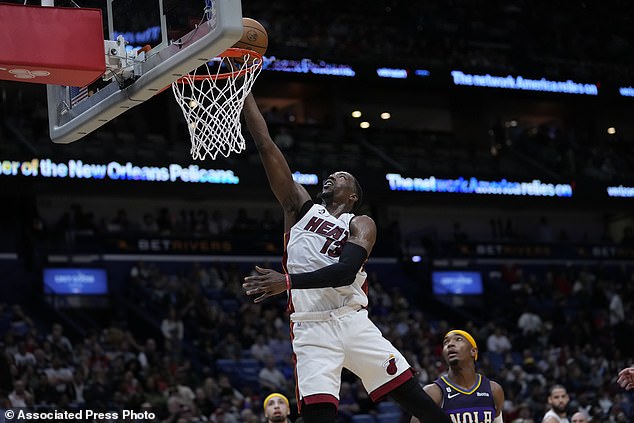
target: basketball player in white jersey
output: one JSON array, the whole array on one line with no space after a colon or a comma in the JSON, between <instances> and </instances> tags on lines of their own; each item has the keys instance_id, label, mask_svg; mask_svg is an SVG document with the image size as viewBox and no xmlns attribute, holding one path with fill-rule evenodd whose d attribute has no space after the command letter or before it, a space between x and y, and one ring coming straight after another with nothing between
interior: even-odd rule
<instances>
[{"instance_id":1,"label":"basketball player in white jersey","mask_svg":"<svg viewBox=\"0 0 634 423\"><path fill-rule=\"evenodd\" d=\"M285 158L271 138L266 124L251 93L245 101L244 114L247 125L260 154L272 191L283 208L285 221L285 254L284 273L256 267L258 275L245 278L244 288L247 295L255 295L255 303L288 291L292 344L296 361L297 395L301 414L305 423L328 423L336 421L342 368L346 368L358 375L374 402L388 395L425 423L443 422L450 423L449 417L436 405L413 378L413 371L402 355L381 333L368 317L366 275L363 267L376 241L376 227L374 221L366 215L356 216L351 213L362 200L362 190L356 179L349 173L341 171L331 174L324 182L319 196L320 204L314 203L305 189L294 181Z\"/></svg>"},{"instance_id":2,"label":"basketball player in white jersey","mask_svg":"<svg viewBox=\"0 0 634 423\"><path fill-rule=\"evenodd\" d=\"M569 423L567 416L567 409L570 398L569 397L566 388L561 385L554 385L550 390L548 401L551 408L547 411L542 420L542 423Z\"/></svg>"}]
</instances>

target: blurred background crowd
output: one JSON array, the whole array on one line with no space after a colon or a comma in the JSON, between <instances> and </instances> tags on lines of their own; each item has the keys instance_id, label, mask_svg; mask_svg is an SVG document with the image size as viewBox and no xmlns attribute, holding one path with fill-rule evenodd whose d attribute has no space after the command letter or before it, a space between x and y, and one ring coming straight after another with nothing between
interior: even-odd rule
<instances>
[{"instance_id":1,"label":"blurred background crowd","mask_svg":"<svg viewBox=\"0 0 634 423\"><path fill-rule=\"evenodd\" d=\"M619 94L619 88L632 86L633 3L621 1L540 2L467 0L411 2L401 0L325 2L280 0L275 2L243 2L243 14L260 20L270 33L268 57L348 64L358 70L356 78L263 71L253 90L275 140L293 169L320 178L334 170L349 169L365 186L365 211L376 220L380 234L369 265L370 317L409 360L422 384L430 383L447 369L441 358L441 337L453 327L472 332L479 346L478 370L502 385L506 395L504 422L538 423L547 408L548 389L556 382L565 386L571 397L569 411L584 410L593 423L634 421L634 397L615 383L618 370L633 364L634 216L630 198L607 198L604 188L634 183L634 128L631 121L632 99ZM0 82L0 272L2 276L0 312L0 407L40 410L152 410L159 422L263 422L262 401L271 391L283 392L291 401L291 421L297 419L285 297L255 305L242 294L241 283L256 264L278 268L282 252L282 217L267 187L256 150L250 143L244 153L195 165L233 171L241 182L231 186L10 176L11 161L39 160L132 163L142 166L191 165L187 126L169 93L160 94L75 143L61 146L50 142L44 87L4 81ZM571 185L575 198L519 198L433 193L389 192L384 184L388 171L406 176L563 183ZM475 74L508 75L595 84L600 92L596 97L451 86L450 71L456 69ZM43 288L42 272L46 267L99 267L108 271L109 292L101 298L52 295ZM391 423L409 419L389 400L373 405L355 375L344 373L339 412L340 422ZM431 273L437 269L468 270L480 273L485 289L477 296L438 296L431 291ZM375 69L385 66L409 70L405 80L378 79ZM190 12L190 22L201 13L197 3L164 2ZM57 4L99 8L98 2L76 0ZM363 130L351 111L360 111L371 126ZM413 69L427 69L428 77L413 77ZM389 110L390 120L376 117Z\"/></svg>"},{"instance_id":2,"label":"blurred background crowd","mask_svg":"<svg viewBox=\"0 0 634 423\"><path fill-rule=\"evenodd\" d=\"M3 407L28 407L35 410L76 410L83 407L98 410L152 410L160 421L171 422L184 421L243 422L260 421L263 398L272 392L281 392L294 399L294 385L285 298L255 306L241 291L241 279L249 273L249 264L183 265L176 274L161 269L162 264L141 262L131 266L122 296L113 296L110 307L102 310L57 308L34 299L23 304L1 304ZM546 400L551 384L562 383L571 395L570 411L583 410L596 422L631 422L634 410L631 396L615 384L617 371L630 363L634 325L632 318L632 267L571 266L558 272L524 265L492 269L486 285L486 303L475 312L458 308L431 306L426 294L403 291L378 272L370 272L370 313L382 332L405 354L422 384L430 383L447 369L440 355L442 337L450 328L461 327L475 336L480 352L477 369L502 385L506 394L504 421L539 421L547 408ZM349 422L361 414L393 419L396 407L388 401L374 405L356 377L346 371L341 392L340 421Z\"/></svg>"}]
</instances>

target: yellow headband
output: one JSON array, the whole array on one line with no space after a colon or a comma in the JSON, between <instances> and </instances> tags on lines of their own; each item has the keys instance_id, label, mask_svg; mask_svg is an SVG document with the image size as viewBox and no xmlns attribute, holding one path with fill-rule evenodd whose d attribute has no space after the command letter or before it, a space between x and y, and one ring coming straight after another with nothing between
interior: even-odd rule
<instances>
[{"instance_id":1,"label":"yellow headband","mask_svg":"<svg viewBox=\"0 0 634 423\"><path fill-rule=\"evenodd\" d=\"M474 338L467 332L462 330L451 330L446 334L444 338L448 337L450 335L455 334L460 335L467 339L468 341L472 346L474 348L477 350L478 348ZM478 354L476 350L476 354L474 359L477 360Z\"/></svg>"},{"instance_id":2,"label":"yellow headband","mask_svg":"<svg viewBox=\"0 0 634 423\"><path fill-rule=\"evenodd\" d=\"M279 393L272 393L266 397L263 403L263 408L266 409L267 404L269 401L271 399L275 397L279 397L283 399L285 402L288 408L290 409L290 407L289 400L283 395Z\"/></svg>"}]
</instances>

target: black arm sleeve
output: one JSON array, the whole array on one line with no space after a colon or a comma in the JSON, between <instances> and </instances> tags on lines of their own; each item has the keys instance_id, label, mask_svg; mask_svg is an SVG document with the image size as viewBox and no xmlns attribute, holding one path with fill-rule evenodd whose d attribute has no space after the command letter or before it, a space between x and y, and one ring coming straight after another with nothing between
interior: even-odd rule
<instances>
[{"instance_id":1,"label":"black arm sleeve","mask_svg":"<svg viewBox=\"0 0 634 423\"><path fill-rule=\"evenodd\" d=\"M296 221L299 221L310 209L314 204L315 203L311 200L307 200L301 207L297 216Z\"/></svg>"},{"instance_id":2,"label":"black arm sleeve","mask_svg":"<svg viewBox=\"0 0 634 423\"><path fill-rule=\"evenodd\" d=\"M303 273L290 274L291 288L296 289L309 289L314 288L337 287L349 285L353 282L357 273L365 261L368 255L367 250L359 245L349 242L344 245L338 262L315 271Z\"/></svg>"}]
</instances>

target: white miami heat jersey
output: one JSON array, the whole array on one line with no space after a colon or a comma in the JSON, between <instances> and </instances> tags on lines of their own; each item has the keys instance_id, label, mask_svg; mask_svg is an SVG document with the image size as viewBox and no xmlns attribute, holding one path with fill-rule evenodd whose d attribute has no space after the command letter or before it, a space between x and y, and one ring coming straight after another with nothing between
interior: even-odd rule
<instances>
[{"instance_id":1,"label":"white miami heat jersey","mask_svg":"<svg viewBox=\"0 0 634 423\"><path fill-rule=\"evenodd\" d=\"M349 213L344 213L338 218L331 215L323 205L314 204L302 218L291 227L286 246L286 268L288 273L302 273L314 271L338 262L341 251L349 236L349 226L351 219L356 215ZM358 272L353 283L349 285L335 288L291 289L291 310L299 313L304 312L320 312L338 309L344 306L354 306L367 307L368 301L365 288L366 274L362 267Z\"/></svg>"}]
</instances>

